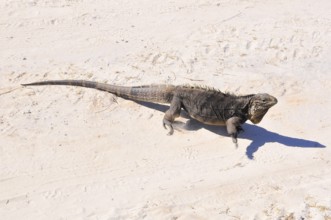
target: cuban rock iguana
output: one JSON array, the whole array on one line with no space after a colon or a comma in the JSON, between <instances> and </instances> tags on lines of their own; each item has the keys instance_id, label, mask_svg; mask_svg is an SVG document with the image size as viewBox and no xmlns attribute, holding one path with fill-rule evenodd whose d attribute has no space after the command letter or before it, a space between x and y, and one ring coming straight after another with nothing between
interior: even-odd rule
<instances>
[{"instance_id":1,"label":"cuban rock iguana","mask_svg":"<svg viewBox=\"0 0 331 220\"><path fill-rule=\"evenodd\" d=\"M64 85L85 87L92 88L104 91L109 92L123 98L136 101L142 101L156 103L170 103L170 107L165 113L163 120L163 124L164 128L170 128L168 135L172 135L174 131L172 123L180 115L181 109L185 109L189 116L205 124L226 126L227 132L231 136L234 143L237 143L237 134L243 130L241 126L247 119L256 124L260 122L269 109L277 103L277 99L269 94L263 93L239 96L228 93L224 93L218 90L206 87L198 86L185 86L163 85L149 85L128 87L112 85L90 81L78 80L54 80L50 81L44 81L25 84L21 84L25 86L56 85Z\"/></svg>"}]
</instances>

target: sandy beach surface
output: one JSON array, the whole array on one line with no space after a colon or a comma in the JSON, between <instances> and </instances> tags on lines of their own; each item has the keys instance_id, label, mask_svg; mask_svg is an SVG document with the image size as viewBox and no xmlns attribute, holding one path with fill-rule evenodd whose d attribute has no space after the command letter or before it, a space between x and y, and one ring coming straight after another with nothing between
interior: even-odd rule
<instances>
[{"instance_id":1,"label":"sandy beach surface","mask_svg":"<svg viewBox=\"0 0 331 220\"><path fill-rule=\"evenodd\" d=\"M0 220L22 219L81 220L150 219L189 220L216 219L248 219L331 220L331 0L224 0L142 1L74 0L1 0L0 5ZM177 119L174 136L168 136L162 126L162 118L167 105L143 105L116 97L112 94L92 89L62 86L20 87L21 83L55 79L82 79L127 86L157 83L206 85L237 94L248 94L266 92L278 98L278 104L271 108L260 124L254 125L249 122L244 125L245 132L239 135L239 145L237 149L223 127L207 126L184 116Z\"/></svg>"}]
</instances>

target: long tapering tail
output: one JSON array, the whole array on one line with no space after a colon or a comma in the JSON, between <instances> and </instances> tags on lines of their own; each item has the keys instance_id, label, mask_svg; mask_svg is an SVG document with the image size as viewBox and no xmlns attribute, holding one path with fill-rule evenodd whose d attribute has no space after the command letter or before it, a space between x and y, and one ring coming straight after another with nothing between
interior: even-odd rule
<instances>
[{"instance_id":1,"label":"long tapering tail","mask_svg":"<svg viewBox=\"0 0 331 220\"><path fill-rule=\"evenodd\" d=\"M92 81L78 80L52 80L48 81L44 81L36 82L25 84L20 84L23 86L32 86L53 85L57 85L76 86L97 89L103 91L109 92L123 98L128 99L139 101L155 102L162 103L169 103L173 96L173 92L176 86L170 85L150 85L127 87L129 86L119 86L96 82Z\"/></svg>"}]
</instances>

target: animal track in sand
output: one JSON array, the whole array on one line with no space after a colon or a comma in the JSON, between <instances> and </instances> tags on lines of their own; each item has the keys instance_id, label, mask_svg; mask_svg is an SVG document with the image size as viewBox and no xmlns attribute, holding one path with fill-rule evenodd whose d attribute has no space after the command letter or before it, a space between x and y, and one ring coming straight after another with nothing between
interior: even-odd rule
<instances>
[{"instance_id":1,"label":"animal track in sand","mask_svg":"<svg viewBox=\"0 0 331 220\"><path fill-rule=\"evenodd\" d=\"M35 6L52 7L66 7L74 5L72 4L83 2L83 0L45 0L41 1L37 0L27 1L9 0L8 2L7 0L5 5L6 7L15 8L21 8Z\"/></svg>"},{"instance_id":2,"label":"animal track in sand","mask_svg":"<svg viewBox=\"0 0 331 220\"><path fill-rule=\"evenodd\" d=\"M330 31L326 29L323 33L317 31L318 27L323 21L311 20L313 21L300 20L302 26L292 27L294 25L285 21L275 23L272 29L266 30L263 23L252 26L248 25L244 26L240 25L234 26L230 25L224 26L223 24L207 25L190 34L187 42L196 46L195 50L202 50L201 44L205 47L214 48L213 53L196 53L206 56L222 57L229 60L227 62L232 62L229 66L241 66L236 62L230 61L234 59L250 62L262 62L274 65L294 60L298 60L317 57L323 53L323 48L328 42L326 37ZM279 31L279 27L286 29L286 31Z\"/></svg>"},{"instance_id":3,"label":"animal track in sand","mask_svg":"<svg viewBox=\"0 0 331 220\"><path fill-rule=\"evenodd\" d=\"M277 66L283 63L287 63L320 57L324 50L329 44L328 37L331 32L330 30L320 28L327 21L310 19L306 19L296 20L296 23L285 21L275 22L271 27L263 23L259 23L254 25L246 24L227 25L221 24L209 24L194 30L187 34L187 39L182 45L172 48L170 42L164 42L165 48L150 45L136 55L130 57L129 62L133 62L136 68L146 73L165 75L161 73L168 73L172 72L179 76L183 74L193 74L192 77L202 72L206 67L213 68L216 73L223 73L224 69L241 68L246 68L260 66L267 64Z\"/></svg>"}]
</instances>

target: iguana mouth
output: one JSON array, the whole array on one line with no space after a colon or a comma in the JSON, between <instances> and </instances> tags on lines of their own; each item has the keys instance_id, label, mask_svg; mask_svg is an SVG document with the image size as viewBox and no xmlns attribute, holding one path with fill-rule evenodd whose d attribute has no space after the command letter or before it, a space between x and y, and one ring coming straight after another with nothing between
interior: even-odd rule
<instances>
[{"instance_id":1,"label":"iguana mouth","mask_svg":"<svg viewBox=\"0 0 331 220\"><path fill-rule=\"evenodd\" d=\"M256 114L253 115L255 116L250 116L249 119L252 123L257 124L262 120L264 116L268 111L269 109L264 110L266 111L260 111L260 113Z\"/></svg>"}]
</instances>

